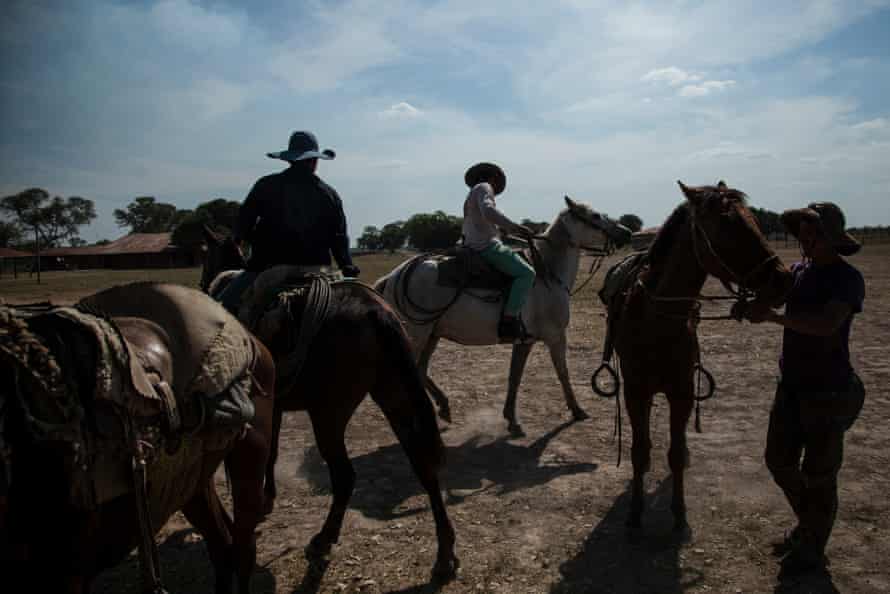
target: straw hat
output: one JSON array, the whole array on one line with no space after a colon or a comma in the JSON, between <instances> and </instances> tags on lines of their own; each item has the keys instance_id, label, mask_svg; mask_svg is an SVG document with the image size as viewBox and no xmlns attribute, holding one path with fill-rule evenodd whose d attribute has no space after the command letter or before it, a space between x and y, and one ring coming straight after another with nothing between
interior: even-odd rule
<instances>
[{"instance_id":1,"label":"straw hat","mask_svg":"<svg viewBox=\"0 0 890 594\"><path fill-rule=\"evenodd\" d=\"M499 194L504 191L506 184L506 178L502 168L492 163L482 162L474 165L467 170L465 174L465 182L471 188L481 182L491 182L495 194Z\"/></svg>"},{"instance_id":2,"label":"straw hat","mask_svg":"<svg viewBox=\"0 0 890 594\"><path fill-rule=\"evenodd\" d=\"M826 236L840 255L849 256L858 252L861 248L861 244L845 230L845 217L841 209L835 204L831 202L810 203L807 208L786 210L781 216L781 221L785 227L795 238L799 238L799 230L801 222L805 220L819 225Z\"/></svg>"}]
</instances>

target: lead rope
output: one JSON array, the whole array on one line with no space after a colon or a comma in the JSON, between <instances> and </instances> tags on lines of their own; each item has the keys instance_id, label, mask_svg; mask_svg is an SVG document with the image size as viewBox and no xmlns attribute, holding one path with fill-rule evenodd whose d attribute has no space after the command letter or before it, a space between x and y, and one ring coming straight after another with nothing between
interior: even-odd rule
<instances>
[{"instance_id":1,"label":"lead rope","mask_svg":"<svg viewBox=\"0 0 890 594\"><path fill-rule=\"evenodd\" d=\"M131 457L132 471L136 500L137 515L140 529L139 554L143 583L146 592L153 594L169 594L163 586L158 549L155 541L148 501L146 459L144 449L148 445L135 437L131 420L122 413L118 413L126 436L133 448Z\"/></svg>"},{"instance_id":2,"label":"lead rope","mask_svg":"<svg viewBox=\"0 0 890 594\"><path fill-rule=\"evenodd\" d=\"M620 466L622 459L622 416L621 409L620 394L616 393L615 400L615 426L613 430L613 443L617 436L617 447L618 451L617 456L616 468ZM613 352L611 360L611 364L615 372L616 377L620 377L620 368L618 365L617 356ZM620 379L617 383L620 387Z\"/></svg>"}]
</instances>

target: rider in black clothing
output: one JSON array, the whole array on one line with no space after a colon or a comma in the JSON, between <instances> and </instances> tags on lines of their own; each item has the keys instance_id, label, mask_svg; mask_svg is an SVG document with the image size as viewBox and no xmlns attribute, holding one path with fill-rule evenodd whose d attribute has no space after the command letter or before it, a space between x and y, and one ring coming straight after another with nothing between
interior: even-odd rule
<instances>
[{"instance_id":1,"label":"rider in black clothing","mask_svg":"<svg viewBox=\"0 0 890 594\"><path fill-rule=\"evenodd\" d=\"M232 312L236 309L242 295L259 273L275 265L330 266L331 254L346 277L357 277L360 271L351 260L345 217L340 198L335 190L315 175L318 159L330 160L336 156L333 150L320 151L314 135L308 132L299 131L291 134L288 150L267 154L272 157L290 162L290 167L282 172L266 176L257 181L240 208L234 234L235 241L241 246L243 242L250 243L251 253L246 272L233 280L220 296L221 303Z\"/></svg>"}]
</instances>

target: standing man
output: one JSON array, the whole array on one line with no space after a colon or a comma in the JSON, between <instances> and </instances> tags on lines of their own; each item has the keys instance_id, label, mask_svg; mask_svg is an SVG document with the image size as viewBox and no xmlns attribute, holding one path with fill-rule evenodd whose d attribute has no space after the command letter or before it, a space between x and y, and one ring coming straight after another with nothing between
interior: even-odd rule
<instances>
[{"instance_id":1,"label":"standing man","mask_svg":"<svg viewBox=\"0 0 890 594\"><path fill-rule=\"evenodd\" d=\"M838 505L837 478L842 464L844 434L854 423L864 402L865 392L862 383L850 364L849 337L853 316L862 311L865 289L862 274L842 257L855 254L862 246L845 231L845 218L840 208L831 202L811 203L808 208L785 211L781 218L785 227L800 243L803 260L792 266L794 283L783 315L769 310L749 311L747 317L752 323L771 322L784 327L780 366L781 376L770 416L765 456L767 466L786 497L797 518L797 525L781 541L774 543L775 553L782 556L780 578L825 569L827 562L824 552L835 520Z\"/></svg>"},{"instance_id":2,"label":"standing man","mask_svg":"<svg viewBox=\"0 0 890 594\"><path fill-rule=\"evenodd\" d=\"M236 311L242 294L262 271L277 265L331 266L331 254L346 277L357 277L361 271L353 264L349 250L346 221L341 200L336 191L315 174L319 159L330 160L336 156L330 148L321 152L314 134L299 130L291 135L287 151L267 153L268 157L287 161L290 167L281 172L263 177L257 181L240 208L234 232L234 239L240 248L246 241L251 249L246 271L230 283L220 296L221 303L231 311Z\"/></svg>"},{"instance_id":3,"label":"standing man","mask_svg":"<svg viewBox=\"0 0 890 594\"><path fill-rule=\"evenodd\" d=\"M462 229L464 245L475 251L490 265L513 279L498 327L499 340L511 342L525 338L525 332L520 316L522 308L533 285L536 271L508 246L504 245L499 238L499 231L518 234L527 238L533 237L533 231L512 221L497 208L495 197L505 191L506 179L503 170L495 164L482 162L470 167L465 174L465 183L471 188L464 204Z\"/></svg>"}]
</instances>

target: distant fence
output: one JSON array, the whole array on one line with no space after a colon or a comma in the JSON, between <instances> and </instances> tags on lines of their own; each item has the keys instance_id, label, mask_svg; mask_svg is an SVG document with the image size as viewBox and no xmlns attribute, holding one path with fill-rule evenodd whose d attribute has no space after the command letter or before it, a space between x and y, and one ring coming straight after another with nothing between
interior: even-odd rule
<instances>
[{"instance_id":1,"label":"distant fence","mask_svg":"<svg viewBox=\"0 0 890 594\"><path fill-rule=\"evenodd\" d=\"M864 245L875 244L885 244L890 243L890 227L881 227L879 228L853 229L849 230L850 234ZM779 247L795 247L798 241L788 233L776 233L769 236L769 241Z\"/></svg>"}]
</instances>

